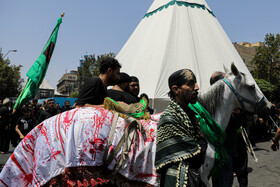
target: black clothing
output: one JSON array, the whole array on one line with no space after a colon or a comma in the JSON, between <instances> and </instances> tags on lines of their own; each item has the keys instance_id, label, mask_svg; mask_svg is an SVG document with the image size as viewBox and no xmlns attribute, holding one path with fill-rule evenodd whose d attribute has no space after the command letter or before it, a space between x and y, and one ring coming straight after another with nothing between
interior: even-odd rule
<instances>
[{"instance_id":1,"label":"black clothing","mask_svg":"<svg viewBox=\"0 0 280 187\"><path fill-rule=\"evenodd\" d=\"M19 136L17 132L16 133L15 128L17 124L18 119L22 116L21 108L20 108L16 110L15 114L12 115L11 120L11 131L10 129L11 133L10 131L11 135L10 133L11 140L11 144L14 146L12 147L16 147L18 144Z\"/></svg>"},{"instance_id":2,"label":"black clothing","mask_svg":"<svg viewBox=\"0 0 280 187\"><path fill-rule=\"evenodd\" d=\"M90 78L84 85L82 89L76 102L77 105L82 105L88 103L86 104L98 105L103 104L104 100L104 98L108 96L107 93L107 87L103 84L102 80L98 77L92 77L94 78Z\"/></svg>"},{"instance_id":3,"label":"black clothing","mask_svg":"<svg viewBox=\"0 0 280 187\"><path fill-rule=\"evenodd\" d=\"M8 126L9 120L9 110L7 106L3 105L2 106L1 108L0 106L0 128L5 127L7 124Z\"/></svg>"},{"instance_id":4,"label":"black clothing","mask_svg":"<svg viewBox=\"0 0 280 187\"><path fill-rule=\"evenodd\" d=\"M32 106L32 115L35 119L36 118L37 114L40 109L40 108L37 104L36 106Z\"/></svg>"},{"instance_id":5,"label":"black clothing","mask_svg":"<svg viewBox=\"0 0 280 187\"><path fill-rule=\"evenodd\" d=\"M8 107L4 105L3 104L0 108L0 151L3 152L8 152L9 150L10 135L9 130L9 118L10 116Z\"/></svg>"},{"instance_id":6,"label":"black clothing","mask_svg":"<svg viewBox=\"0 0 280 187\"><path fill-rule=\"evenodd\" d=\"M135 103L137 103L137 100L130 94L124 91L120 91L111 89L109 90L108 91L108 97L109 97L116 101L122 101L128 104Z\"/></svg>"},{"instance_id":7,"label":"black clothing","mask_svg":"<svg viewBox=\"0 0 280 187\"><path fill-rule=\"evenodd\" d=\"M240 112L242 113L236 114L232 113L231 116L229 123L225 131L227 135L227 137L225 141L225 145L227 149L228 154L232 157L236 157L237 155L237 148L238 130L239 130L241 126L245 126L246 122L246 117L245 112Z\"/></svg>"},{"instance_id":8,"label":"black clothing","mask_svg":"<svg viewBox=\"0 0 280 187\"><path fill-rule=\"evenodd\" d=\"M59 113L60 112L56 109L52 109L54 110L52 112L49 108L47 109L42 111L39 116L38 119L38 124L45 120L46 119L47 119Z\"/></svg>"},{"instance_id":9,"label":"black clothing","mask_svg":"<svg viewBox=\"0 0 280 187\"><path fill-rule=\"evenodd\" d=\"M62 112L64 112L72 109L71 106L66 106L68 107L63 106L62 108Z\"/></svg>"},{"instance_id":10,"label":"black clothing","mask_svg":"<svg viewBox=\"0 0 280 187\"><path fill-rule=\"evenodd\" d=\"M30 117L26 119L23 116L19 118L17 122L18 127L22 134L25 136L35 127L36 123L37 122L33 119L35 118Z\"/></svg>"},{"instance_id":11,"label":"black clothing","mask_svg":"<svg viewBox=\"0 0 280 187\"><path fill-rule=\"evenodd\" d=\"M247 187L248 185L248 159L247 148L241 133L238 133L237 146L237 157L233 158L233 162L232 167L233 165L233 170L236 174L237 179L240 187Z\"/></svg>"}]
</instances>

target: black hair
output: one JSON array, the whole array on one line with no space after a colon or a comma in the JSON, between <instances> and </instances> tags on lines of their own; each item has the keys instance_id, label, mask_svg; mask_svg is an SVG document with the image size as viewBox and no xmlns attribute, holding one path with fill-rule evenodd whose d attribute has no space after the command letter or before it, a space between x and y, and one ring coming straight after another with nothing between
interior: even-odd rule
<instances>
[{"instance_id":1,"label":"black hair","mask_svg":"<svg viewBox=\"0 0 280 187\"><path fill-rule=\"evenodd\" d=\"M149 102L149 98L147 94L143 93L142 93L139 98L141 98L145 97L148 102Z\"/></svg>"},{"instance_id":2,"label":"black hair","mask_svg":"<svg viewBox=\"0 0 280 187\"><path fill-rule=\"evenodd\" d=\"M131 82L139 82L138 78L134 76L131 76Z\"/></svg>"},{"instance_id":3,"label":"black hair","mask_svg":"<svg viewBox=\"0 0 280 187\"><path fill-rule=\"evenodd\" d=\"M24 106L23 108L22 106L21 112L23 113L30 112L30 109L28 107Z\"/></svg>"},{"instance_id":4,"label":"black hair","mask_svg":"<svg viewBox=\"0 0 280 187\"><path fill-rule=\"evenodd\" d=\"M170 98L171 99L175 99L175 95L173 91L171 89L168 93L168 95Z\"/></svg>"},{"instance_id":5,"label":"black hair","mask_svg":"<svg viewBox=\"0 0 280 187\"><path fill-rule=\"evenodd\" d=\"M100 64L100 72L101 74L105 74L108 69L111 68L113 71L117 69L117 68L121 68L121 66L117 59L116 59L112 57L105 57L101 59Z\"/></svg>"},{"instance_id":6,"label":"black hair","mask_svg":"<svg viewBox=\"0 0 280 187\"><path fill-rule=\"evenodd\" d=\"M173 100L175 99L175 95L171 88L170 87L170 91L168 93L168 97L169 95L170 99L174 99ZM179 86L177 87L179 88L184 84L186 84L182 82L175 85Z\"/></svg>"}]
</instances>

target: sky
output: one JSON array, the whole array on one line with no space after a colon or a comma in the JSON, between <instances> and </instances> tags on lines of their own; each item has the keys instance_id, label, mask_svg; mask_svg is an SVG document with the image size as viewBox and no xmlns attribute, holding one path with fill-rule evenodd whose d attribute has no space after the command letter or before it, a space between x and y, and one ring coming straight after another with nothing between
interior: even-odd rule
<instances>
[{"instance_id":1,"label":"sky","mask_svg":"<svg viewBox=\"0 0 280 187\"><path fill-rule=\"evenodd\" d=\"M4 55L9 54L4 58L9 58L11 64L22 65L21 76L27 81L26 73L39 56L60 16L61 12L65 12L65 16L59 30L56 46L45 78L50 85L55 88L63 74L72 70L76 70L79 65L79 59L85 54L93 54L98 55L110 52L117 54L121 49L135 29L154 0L152 0L68 0L1 0L0 13L0 46ZM280 30L279 17L280 19L280 0L274 0L265 1L261 0L208 0L207 2L210 7L232 42L239 43L245 41L252 43L259 41L263 41L267 33L277 34ZM17 52L7 52L15 48Z\"/></svg>"}]
</instances>

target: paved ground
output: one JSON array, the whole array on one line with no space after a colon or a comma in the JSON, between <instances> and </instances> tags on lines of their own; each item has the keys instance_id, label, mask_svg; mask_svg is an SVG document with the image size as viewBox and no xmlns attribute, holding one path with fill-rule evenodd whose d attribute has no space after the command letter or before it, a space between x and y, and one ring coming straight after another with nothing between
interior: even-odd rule
<instances>
[{"instance_id":1,"label":"paved ground","mask_svg":"<svg viewBox=\"0 0 280 187\"><path fill-rule=\"evenodd\" d=\"M280 151L273 152L270 148L270 142L269 140L265 140L265 141L257 143L256 146L255 153L258 159L259 159L259 163L255 163L254 159L250 156L249 157L249 165L248 163L249 171L249 187L273 187L280 186ZM0 155L0 171L12 153L13 148L11 146L10 153L2 155ZM236 177L234 180L234 185L232 186L236 187L239 186L237 182L237 181Z\"/></svg>"},{"instance_id":2,"label":"paved ground","mask_svg":"<svg viewBox=\"0 0 280 187\"><path fill-rule=\"evenodd\" d=\"M259 161L258 163L255 162L253 158L249 155L248 165L249 169L249 187L273 187L280 186L280 151L273 152L270 148L270 144L271 144L270 140L265 140L267 141L260 142L256 144L256 146L255 153ZM235 176L234 187L239 186L236 178Z\"/></svg>"}]
</instances>

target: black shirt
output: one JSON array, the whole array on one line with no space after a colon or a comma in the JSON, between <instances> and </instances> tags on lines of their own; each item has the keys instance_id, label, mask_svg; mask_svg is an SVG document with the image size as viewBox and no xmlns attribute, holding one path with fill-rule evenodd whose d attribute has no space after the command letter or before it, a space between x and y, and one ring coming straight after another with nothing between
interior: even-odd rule
<instances>
[{"instance_id":1,"label":"black shirt","mask_svg":"<svg viewBox=\"0 0 280 187\"><path fill-rule=\"evenodd\" d=\"M9 124L9 110L7 106L3 105L0 107L0 127L3 128L7 125Z\"/></svg>"},{"instance_id":2,"label":"black shirt","mask_svg":"<svg viewBox=\"0 0 280 187\"><path fill-rule=\"evenodd\" d=\"M84 85L82 89L76 102L77 105L82 104L86 104L98 105L103 104L104 100L104 98L108 96L107 93L107 87L103 84L102 80L98 77L92 77L94 78L90 78Z\"/></svg>"},{"instance_id":3,"label":"black shirt","mask_svg":"<svg viewBox=\"0 0 280 187\"><path fill-rule=\"evenodd\" d=\"M56 109L51 110L49 109L45 109L47 110L43 110L40 114L38 118L38 124L47 119L59 113L59 112L61 112Z\"/></svg>"},{"instance_id":4,"label":"black shirt","mask_svg":"<svg viewBox=\"0 0 280 187\"><path fill-rule=\"evenodd\" d=\"M35 120L31 117L30 117L26 119L24 117L20 117L17 122L18 127L22 134L25 136L31 131L36 124Z\"/></svg>"},{"instance_id":5,"label":"black shirt","mask_svg":"<svg viewBox=\"0 0 280 187\"><path fill-rule=\"evenodd\" d=\"M122 101L128 104L135 103L137 103L137 101L135 97L134 97L130 94L124 91L120 91L111 89L109 90L108 91L108 97L109 97L116 101Z\"/></svg>"}]
</instances>

